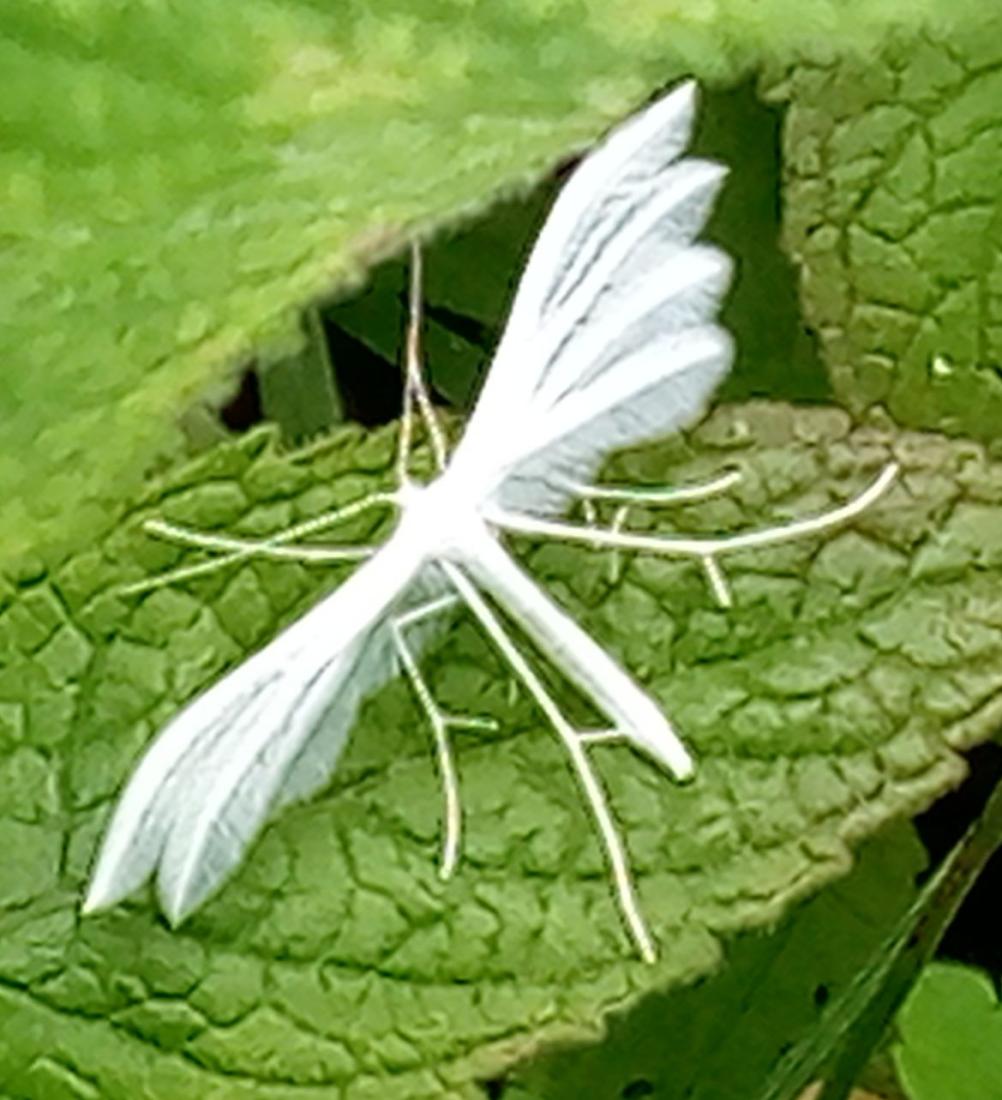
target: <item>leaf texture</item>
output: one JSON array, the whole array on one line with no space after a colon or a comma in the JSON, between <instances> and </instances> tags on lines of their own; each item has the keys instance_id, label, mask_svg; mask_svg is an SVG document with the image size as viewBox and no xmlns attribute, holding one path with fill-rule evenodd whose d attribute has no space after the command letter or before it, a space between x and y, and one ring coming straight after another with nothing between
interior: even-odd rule
<instances>
[{"instance_id":1,"label":"leaf texture","mask_svg":"<svg viewBox=\"0 0 1002 1100\"><path fill-rule=\"evenodd\" d=\"M898 485L853 526L812 541L725 558L736 598L732 612L717 610L692 562L633 558L613 568L608 554L559 546L518 546L523 559L561 601L654 692L697 755L697 780L681 788L625 746L593 749L621 824L661 957L653 967L636 960L616 913L601 854L563 755L471 624L463 620L427 662L434 694L448 711L494 715L499 732L462 735L457 754L467 824L464 860L448 885L437 879L440 797L429 738L405 684L396 680L364 706L331 788L281 812L227 888L175 933L143 896L105 915L81 919L78 910L98 839L121 784L146 741L180 705L345 576L342 570L259 562L140 598L115 595L114 587L176 563L180 553L137 533L143 516L261 535L387 484L394 434L344 429L306 451L282 456L264 432L209 452L150 491L125 522L50 574L26 567L3 582L0 644L0 1093L32 1097L171 1098L481 1098L482 1086L553 1043L600 1037L606 1015L715 972L730 936L776 922L792 904L850 869L853 845L889 820L922 808L964 774L958 751L992 735L1002 719L1002 470L977 444L851 422L843 411L756 404L721 409L691 435L620 457L608 476L677 485L738 465L745 476L731 496L684 507L661 520L672 529L718 533L818 511L861 487L892 454L903 466ZM380 538L379 519L359 521L350 537ZM643 529L656 518L638 509L632 525Z\"/></svg>"},{"instance_id":2,"label":"leaf texture","mask_svg":"<svg viewBox=\"0 0 1002 1100\"><path fill-rule=\"evenodd\" d=\"M972 26L946 36L901 34L873 58L835 60L826 52L772 84L772 98L788 104L784 130L784 245L799 266L804 317L820 342L837 398L853 411L883 403L900 423L995 441L1002 421L1002 195L998 183L1002 165L1002 15L994 8Z\"/></svg>"}]
</instances>

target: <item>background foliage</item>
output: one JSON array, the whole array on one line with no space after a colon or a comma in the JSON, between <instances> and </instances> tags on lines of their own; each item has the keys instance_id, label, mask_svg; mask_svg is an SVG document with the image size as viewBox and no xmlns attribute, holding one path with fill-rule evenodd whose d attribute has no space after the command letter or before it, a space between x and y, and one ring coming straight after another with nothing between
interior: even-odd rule
<instances>
[{"instance_id":1,"label":"background foliage","mask_svg":"<svg viewBox=\"0 0 1002 1100\"><path fill-rule=\"evenodd\" d=\"M1002 1075L1002 1024L998 993L987 975L974 969L939 963L930 965L920 978L901 1014L899 1024L900 1038L895 1048L895 1057L901 1076L914 1100L935 1100L948 1095L960 1100L977 1100L996 1091Z\"/></svg>"},{"instance_id":2,"label":"background foliage","mask_svg":"<svg viewBox=\"0 0 1002 1100\"><path fill-rule=\"evenodd\" d=\"M998 443L1002 411L1002 220L998 182L1002 166L1002 12L992 9L947 35L898 36L874 58L833 62L822 56L797 65L771 88L770 99L788 104L784 136L784 246L799 268L805 319L818 336L837 398L855 411L880 402L903 424L936 428Z\"/></svg>"}]
</instances>

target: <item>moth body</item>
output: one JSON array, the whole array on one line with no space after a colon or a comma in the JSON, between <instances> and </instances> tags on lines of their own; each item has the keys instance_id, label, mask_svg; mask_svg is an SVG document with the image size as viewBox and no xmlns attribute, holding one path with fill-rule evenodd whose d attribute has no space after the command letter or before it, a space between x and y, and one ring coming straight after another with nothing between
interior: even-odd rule
<instances>
[{"instance_id":1,"label":"moth body","mask_svg":"<svg viewBox=\"0 0 1002 1100\"><path fill-rule=\"evenodd\" d=\"M408 368L398 461L399 488L341 509L337 517L391 501L401 509L397 527L382 548L302 546L302 561L373 555L353 575L269 643L176 714L149 747L118 802L100 851L84 908L94 910L114 904L155 874L160 902L170 920L179 922L224 883L274 808L319 791L331 776L363 700L403 667L432 726L445 796L443 872L450 875L459 847L458 776L447 733L462 722L440 712L415 660L423 642L408 643L408 630L459 600L478 621L559 737L598 827L626 924L644 959L655 957L629 874L628 858L585 748L593 737L621 739L646 753L679 779L692 775L693 761L658 704L510 555L500 537L530 522L564 513L610 451L665 435L698 419L733 360L731 340L716 319L732 266L720 250L695 243L724 175L718 166L683 156L695 109L695 86L686 83L615 130L586 157L563 190L537 240L479 400L450 459L417 367L416 334L408 342ZM541 654L583 691L610 722L606 730L578 730L567 720L524 654L506 632L499 611L519 625ZM441 473L428 485L416 485L407 474L413 404L418 401ZM245 561L254 551L254 543L202 535L188 542ZM286 532L256 544L264 556L288 554L295 535ZM339 521L333 513L298 526L316 529ZM200 575L197 564L181 574Z\"/></svg>"},{"instance_id":2,"label":"moth body","mask_svg":"<svg viewBox=\"0 0 1002 1100\"><path fill-rule=\"evenodd\" d=\"M479 499L469 492L461 479L454 477L448 471L428 484L406 483L395 494L402 512L392 537L409 545L422 562L428 563L438 559L460 561L476 554L484 539L492 537L479 506Z\"/></svg>"}]
</instances>

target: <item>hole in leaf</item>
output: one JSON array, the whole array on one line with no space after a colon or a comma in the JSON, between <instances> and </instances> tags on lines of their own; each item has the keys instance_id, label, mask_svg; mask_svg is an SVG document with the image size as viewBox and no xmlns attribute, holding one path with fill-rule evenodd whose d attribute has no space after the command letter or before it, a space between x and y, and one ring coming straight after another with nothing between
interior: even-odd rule
<instances>
[{"instance_id":1,"label":"hole in leaf","mask_svg":"<svg viewBox=\"0 0 1002 1100\"><path fill-rule=\"evenodd\" d=\"M402 403L402 375L397 365L386 360L371 350L367 344L353 336L341 327L325 320L324 327L338 391L344 404L346 417L369 427L388 423L399 417Z\"/></svg>"},{"instance_id":2,"label":"hole in leaf","mask_svg":"<svg viewBox=\"0 0 1002 1100\"><path fill-rule=\"evenodd\" d=\"M637 1079L624 1086L621 1095L621 1100L637 1100L654 1095L655 1089L654 1085L647 1079Z\"/></svg>"},{"instance_id":3,"label":"hole in leaf","mask_svg":"<svg viewBox=\"0 0 1002 1100\"><path fill-rule=\"evenodd\" d=\"M831 389L815 337L806 330L800 307L797 271L781 247L782 137L784 110L767 104L758 97L755 81L746 81L726 91L707 91L702 100L693 152L732 167L732 173L722 189L704 236L722 246L736 261L735 279L722 309L722 321L736 336L737 350L734 368L721 390L723 399L741 400L762 395L794 401L830 401Z\"/></svg>"},{"instance_id":4,"label":"hole in leaf","mask_svg":"<svg viewBox=\"0 0 1002 1100\"><path fill-rule=\"evenodd\" d=\"M233 431L245 431L262 420L262 408L260 390L256 371L252 365L242 373L238 389L226 404L219 409L219 416L226 427Z\"/></svg>"}]
</instances>

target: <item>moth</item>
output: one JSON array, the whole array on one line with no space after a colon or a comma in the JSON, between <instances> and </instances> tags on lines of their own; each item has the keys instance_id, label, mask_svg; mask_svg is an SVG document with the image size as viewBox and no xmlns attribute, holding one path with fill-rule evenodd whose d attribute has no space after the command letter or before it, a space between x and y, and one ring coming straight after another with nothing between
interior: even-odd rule
<instances>
[{"instance_id":1,"label":"moth","mask_svg":"<svg viewBox=\"0 0 1002 1100\"><path fill-rule=\"evenodd\" d=\"M233 539L150 521L149 532L222 555L141 586L178 581L254 556L321 561L368 559L343 584L175 716L150 745L123 792L102 842L83 909L90 912L114 905L155 874L160 904L171 923L181 921L220 887L272 813L323 788L337 764L361 702L400 670L408 677L431 725L444 798L442 876L453 874L460 850L461 810L451 731L467 721L440 712L419 667L426 625L456 603L466 606L554 730L590 808L605 853L625 926L643 959L655 959L655 944L641 912L624 845L588 749L597 740L621 739L680 781L693 775L693 759L657 702L541 588L506 549L502 537L511 532L599 547L689 556L699 560L720 603L731 602L718 557L726 551L792 538L850 519L882 494L895 472L889 466L862 494L830 512L780 527L717 539L666 537L623 530L624 509L637 500L665 504L725 490L740 476L732 472L705 484L652 493L590 484L608 452L667 434L697 420L732 363L732 340L716 318L732 272L725 253L697 240L726 173L719 164L684 156L695 111L695 85L687 82L616 129L583 160L565 185L536 241L478 402L451 456L421 376L418 352L421 265L415 253L396 486L262 541ZM578 730L565 716L495 609L501 609L610 722L607 731ZM297 541L380 506L400 510L395 531L382 547L296 545ZM439 473L422 485L410 475L410 454L417 416L423 421ZM621 505L612 528L562 518L576 500L592 508L604 499Z\"/></svg>"}]
</instances>

